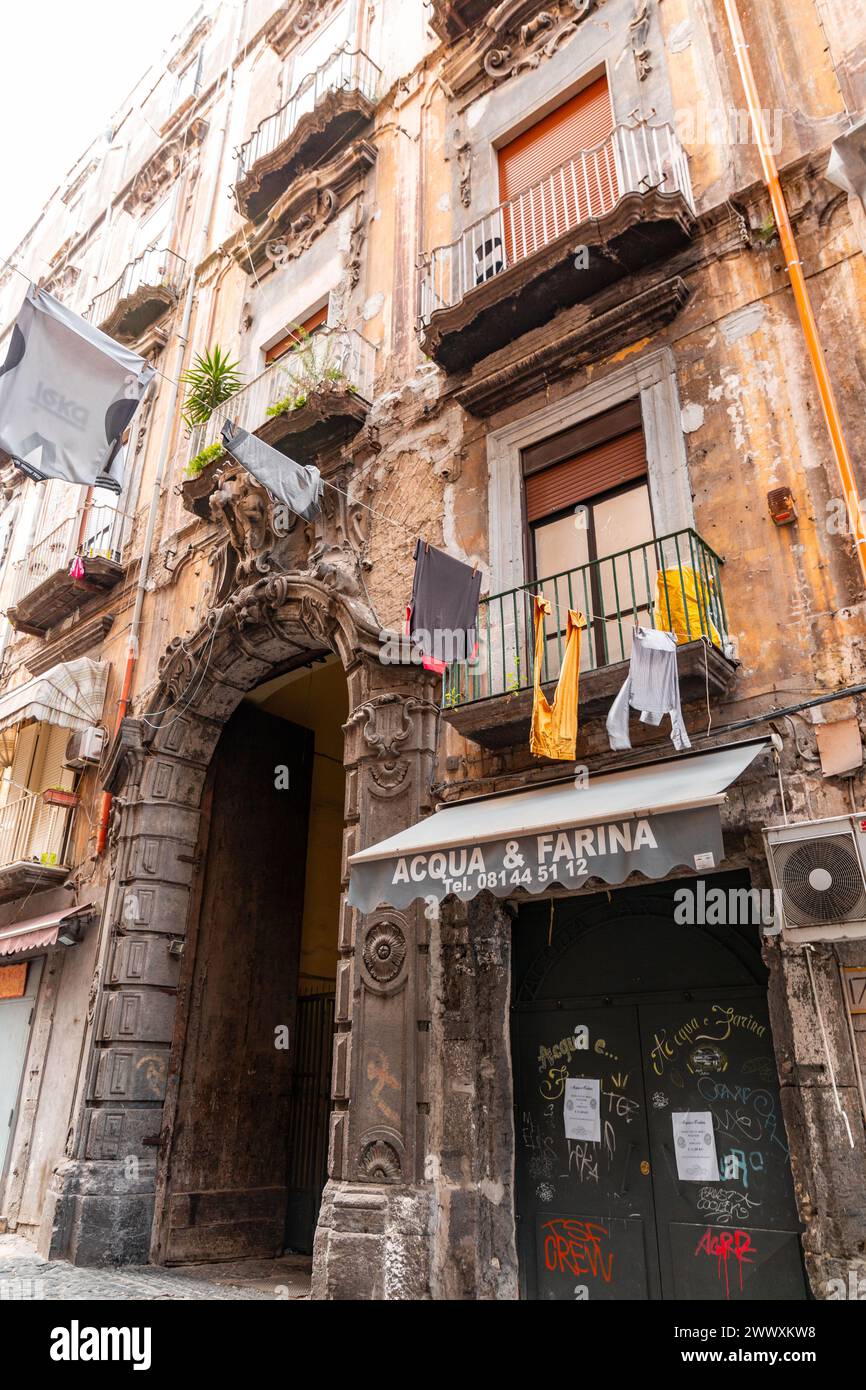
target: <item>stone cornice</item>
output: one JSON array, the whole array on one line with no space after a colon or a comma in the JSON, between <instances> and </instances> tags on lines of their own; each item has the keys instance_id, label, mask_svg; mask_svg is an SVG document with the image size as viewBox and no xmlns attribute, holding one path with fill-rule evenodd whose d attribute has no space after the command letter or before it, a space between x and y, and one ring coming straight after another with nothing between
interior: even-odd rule
<instances>
[{"instance_id":1,"label":"stone cornice","mask_svg":"<svg viewBox=\"0 0 866 1390\"><path fill-rule=\"evenodd\" d=\"M122 196L124 210L134 216L153 204L164 185L169 184L180 172L184 154L203 141L208 129L208 122L200 117L190 122L184 132L170 139L164 140L137 172Z\"/></svg>"},{"instance_id":2,"label":"stone cornice","mask_svg":"<svg viewBox=\"0 0 866 1390\"><path fill-rule=\"evenodd\" d=\"M474 26L444 65L443 75L446 86L456 96L480 86L490 86L539 66L576 35L583 21L597 8L598 0L553 0L545 9L539 9L538 0L504 0Z\"/></svg>"},{"instance_id":3,"label":"stone cornice","mask_svg":"<svg viewBox=\"0 0 866 1390\"><path fill-rule=\"evenodd\" d=\"M537 340L547 333L547 339L516 358L511 348L484 360L483 371L478 371L454 393L454 397L468 412L487 417L500 409L541 389L551 381L572 374L581 367L642 338L654 335L678 314L689 298L689 289L682 277L674 276L597 313L583 305L557 316L555 336L546 328L527 336Z\"/></svg>"},{"instance_id":4,"label":"stone cornice","mask_svg":"<svg viewBox=\"0 0 866 1390\"><path fill-rule=\"evenodd\" d=\"M250 257L257 268L267 262L282 263L298 258L327 226L361 191L366 174L376 160L376 147L362 138L349 144L331 163L302 173L274 204L266 219L256 227L248 223L234 235L226 248L239 264L248 269Z\"/></svg>"},{"instance_id":5,"label":"stone cornice","mask_svg":"<svg viewBox=\"0 0 866 1390\"><path fill-rule=\"evenodd\" d=\"M266 26L263 36L266 43L282 58L302 39L314 30L342 0L289 0L272 18Z\"/></svg>"}]
</instances>

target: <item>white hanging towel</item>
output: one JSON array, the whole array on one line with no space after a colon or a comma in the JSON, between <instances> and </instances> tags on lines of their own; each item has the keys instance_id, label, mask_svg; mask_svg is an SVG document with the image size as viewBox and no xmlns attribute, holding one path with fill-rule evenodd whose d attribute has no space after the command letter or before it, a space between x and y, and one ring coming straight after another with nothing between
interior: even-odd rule
<instances>
[{"instance_id":1,"label":"white hanging towel","mask_svg":"<svg viewBox=\"0 0 866 1390\"><path fill-rule=\"evenodd\" d=\"M678 751L691 747L682 716L676 653L677 637L673 632L635 627L628 676L609 711L606 727L612 749L617 751L630 749L629 726L630 708L639 711L641 721L656 727L667 713L671 721L671 740Z\"/></svg>"}]
</instances>

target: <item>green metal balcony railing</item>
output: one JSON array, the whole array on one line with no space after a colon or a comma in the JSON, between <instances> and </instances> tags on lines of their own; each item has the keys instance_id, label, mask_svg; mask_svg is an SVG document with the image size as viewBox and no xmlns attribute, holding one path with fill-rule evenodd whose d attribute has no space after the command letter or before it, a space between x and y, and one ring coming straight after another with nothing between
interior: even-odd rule
<instances>
[{"instance_id":1,"label":"green metal balcony railing","mask_svg":"<svg viewBox=\"0 0 866 1390\"><path fill-rule=\"evenodd\" d=\"M584 614L587 625L581 641L581 671L589 671L629 659L634 626L659 627L676 630L681 642L703 637L730 655L720 573L723 560L690 528L650 540L576 568L482 599L479 610L478 647L474 660L451 663L443 676L443 705L446 709L531 688L534 680L534 596L542 593L552 609L545 622L541 669L542 683L558 678L564 652L568 609L574 609Z\"/></svg>"}]
</instances>

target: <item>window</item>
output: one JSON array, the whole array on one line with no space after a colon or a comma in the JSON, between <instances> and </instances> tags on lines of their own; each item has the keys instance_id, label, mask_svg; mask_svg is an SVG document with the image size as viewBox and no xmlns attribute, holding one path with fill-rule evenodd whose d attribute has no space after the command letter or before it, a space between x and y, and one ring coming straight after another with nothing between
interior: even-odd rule
<instances>
[{"instance_id":1,"label":"window","mask_svg":"<svg viewBox=\"0 0 866 1390\"><path fill-rule=\"evenodd\" d=\"M192 100L198 93L201 79L203 48L190 63L178 74L170 104L170 114L174 114L183 106Z\"/></svg>"},{"instance_id":2,"label":"window","mask_svg":"<svg viewBox=\"0 0 866 1390\"><path fill-rule=\"evenodd\" d=\"M159 204L156 208L137 224L134 235L133 260L149 249L167 249L171 240L173 199L170 193Z\"/></svg>"},{"instance_id":3,"label":"window","mask_svg":"<svg viewBox=\"0 0 866 1390\"><path fill-rule=\"evenodd\" d=\"M20 727L4 780L4 796L0 812L0 864L9 864L22 860L38 859L47 865L64 864L70 816L66 808L44 802L40 794L48 788L61 788L71 792L75 779L73 771L62 766L70 729L46 723L32 723Z\"/></svg>"},{"instance_id":4,"label":"window","mask_svg":"<svg viewBox=\"0 0 866 1390\"><path fill-rule=\"evenodd\" d=\"M617 198L617 178L612 145L613 115L607 80L603 75L503 147L498 152L500 199L503 205L501 251L508 263L524 258L586 220L610 210ZM475 260L490 265L494 249L478 248ZM495 266L486 273L495 273Z\"/></svg>"},{"instance_id":5,"label":"window","mask_svg":"<svg viewBox=\"0 0 866 1390\"><path fill-rule=\"evenodd\" d=\"M265 350L265 364L268 365L279 360L295 349L302 340L304 334L310 335L327 326L328 312L328 302L298 325L294 326L275 343Z\"/></svg>"},{"instance_id":6,"label":"window","mask_svg":"<svg viewBox=\"0 0 866 1390\"><path fill-rule=\"evenodd\" d=\"M582 668L595 667L626 659L630 655L633 625L649 623L657 569L645 447L638 401L630 402L522 452L530 572L551 604L545 663L550 676L558 672L569 606L585 613L588 625L582 647Z\"/></svg>"},{"instance_id":7,"label":"window","mask_svg":"<svg viewBox=\"0 0 866 1390\"><path fill-rule=\"evenodd\" d=\"M302 82L326 63L330 57L345 45L349 36L349 5L344 3L337 12L314 36L305 49L298 53L293 62L292 69L292 77L293 91L297 91Z\"/></svg>"}]
</instances>

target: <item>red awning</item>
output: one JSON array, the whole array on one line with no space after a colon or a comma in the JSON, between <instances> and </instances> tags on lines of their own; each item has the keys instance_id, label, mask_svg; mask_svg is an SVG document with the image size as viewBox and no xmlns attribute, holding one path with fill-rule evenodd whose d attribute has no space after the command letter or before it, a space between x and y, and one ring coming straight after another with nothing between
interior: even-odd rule
<instances>
[{"instance_id":1,"label":"red awning","mask_svg":"<svg viewBox=\"0 0 866 1390\"><path fill-rule=\"evenodd\" d=\"M39 949L46 949L57 944L62 924L91 912L93 908L91 903L85 903L39 917L28 919L7 927L0 928L0 957L16 955Z\"/></svg>"}]
</instances>

